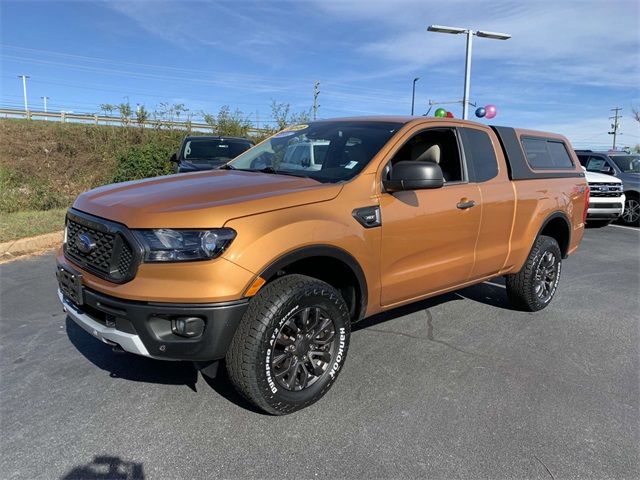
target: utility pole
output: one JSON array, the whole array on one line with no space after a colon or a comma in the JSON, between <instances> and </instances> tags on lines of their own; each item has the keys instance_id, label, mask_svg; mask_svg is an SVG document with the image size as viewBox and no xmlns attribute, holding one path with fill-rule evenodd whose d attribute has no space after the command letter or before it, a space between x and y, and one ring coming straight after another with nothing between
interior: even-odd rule
<instances>
[{"instance_id":1,"label":"utility pole","mask_svg":"<svg viewBox=\"0 0 640 480\"><path fill-rule=\"evenodd\" d=\"M26 80L31 77L25 75L18 75L18 78L22 78L23 89L24 103L24 108L25 112L28 112L27 88L26 84Z\"/></svg>"},{"instance_id":2,"label":"utility pole","mask_svg":"<svg viewBox=\"0 0 640 480\"><path fill-rule=\"evenodd\" d=\"M49 98L48 96L42 96L41 99L43 99L44 105L44 112L47 113L47 102Z\"/></svg>"},{"instance_id":3,"label":"utility pole","mask_svg":"<svg viewBox=\"0 0 640 480\"><path fill-rule=\"evenodd\" d=\"M608 118L614 121L611 125L612 131L608 132L608 134L613 135L613 144L612 149L615 150L616 146L616 138L618 134L619 122L619 118L621 118L621 116L619 116L619 111L623 109L619 107L614 108L610 110L615 112L614 116Z\"/></svg>"},{"instance_id":4,"label":"utility pole","mask_svg":"<svg viewBox=\"0 0 640 480\"><path fill-rule=\"evenodd\" d=\"M317 111L319 107L317 100L320 92L319 87L320 83L321 82L317 81L314 84L313 105L313 120L316 120L317 116Z\"/></svg>"}]
</instances>

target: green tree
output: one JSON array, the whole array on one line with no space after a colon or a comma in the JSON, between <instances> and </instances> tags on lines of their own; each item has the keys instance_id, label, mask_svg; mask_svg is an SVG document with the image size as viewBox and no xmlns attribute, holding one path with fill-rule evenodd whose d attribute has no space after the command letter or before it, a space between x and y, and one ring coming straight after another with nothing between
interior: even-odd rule
<instances>
[{"instance_id":1,"label":"green tree","mask_svg":"<svg viewBox=\"0 0 640 480\"><path fill-rule=\"evenodd\" d=\"M136 113L136 120L138 124L141 128L143 128L149 119L149 113L147 109L146 109L144 105L140 105L137 110Z\"/></svg>"},{"instance_id":2,"label":"green tree","mask_svg":"<svg viewBox=\"0 0 640 480\"><path fill-rule=\"evenodd\" d=\"M124 102L118 105L118 110L120 114L122 122L124 125L128 125L130 121L132 113L132 110L129 102L124 103Z\"/></svg>"},{"instance_id":3,"label":"green tree","mask_svg":"<svg viewBox=\"0 0 640 480\"><path fill-rule=\"evenodd\" d=\"M176 121L179 122L182 114L186 114L190 111L189 110L185 105L184 103L180 103L172 105L171 109L173 113L175 116Z\"/></svg>"},{"instance_id":4,"label":"green tree","mask_svg":"<svg viewBox=\"0 0 640 480\"><path fill-rule=\"evenodd\" d=\"M212 133L216 133L216 120L215 116L209 113L203 111L201 112L205 123L211 128Z\"/></svg>"},{"instance_id":5,"label":"green tree","mask_svg":"<svg viewBox=\"0 0 640 480\"><path fill-rule=\"evenodd\" d=\"M281 130L289 126L301 123L308 123L311 119L311 110L303 111L295 113L291 113L291 108L289 103L285 103L283 102L279 103L272 99L271 107L272 113L272 117L275 121L276 125L276 130Z\"/></svg>"},{"instance_id":6,"label":"green tree","mask_svg":"<svg viewBox=\"0 0 640 480\"><path fill-rule=\"evenodd\" d=\"M115 109L116 108L115 105L107 103L103 104L100 104L99 107L103 112L105 116L109 116Z\"/></svg>"},{"instance_id":7,"label":"green tree","mask_svg":"<svg viewBox=\"0 0 640 480\"><path fill-rule=\"evenodd\" d=\"M246 137L251 126L251 122L239 110L231 111L229 105L225 105L220 108L215 124L215 130L218 135L223 136L231 136Z\"/></svg>"}]
</instances>

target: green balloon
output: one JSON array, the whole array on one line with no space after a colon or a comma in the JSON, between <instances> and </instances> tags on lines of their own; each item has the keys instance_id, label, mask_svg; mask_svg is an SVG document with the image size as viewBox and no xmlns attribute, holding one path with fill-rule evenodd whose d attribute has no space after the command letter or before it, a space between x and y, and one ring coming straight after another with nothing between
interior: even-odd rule
<instances>
[{"instance_id":1,"label":"green balloon","mask_svg":"<svg viewBox=\"0 0 640 480\"><path fill-rule=\"evenodd\" d=\"M438 108L437 110L436 108L435 114L434 112L435 117L439 117L441 118L446 117L447 111L443 108Z\"/></svg>"}]
</instances>

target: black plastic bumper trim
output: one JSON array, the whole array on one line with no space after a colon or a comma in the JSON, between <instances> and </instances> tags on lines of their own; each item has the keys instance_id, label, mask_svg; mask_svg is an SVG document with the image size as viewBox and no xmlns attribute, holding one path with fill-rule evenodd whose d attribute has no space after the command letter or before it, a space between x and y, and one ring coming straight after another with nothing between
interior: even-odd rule
<instances>
[{"instance_id":1,"label":"black plastic bumper trim","mask_svg":"<svg viewBox=\"0 0 640 480\"><path fill-rule=\"evenodd\" d=\"M248 299L230 302L203 304L187 304L153 303L120 299L84 288L84 305L80 308L97 321L104 324L108 320L115 324L115 328L124 332L137 334L152 357L172 360L208 361L221 359L225 356L231 341L249 303ZM171 319L178 316L196 316L204 319L205 325L203 334L196 338L187 338L176 335L171 331Z\"/></svg>"}]
</instances>

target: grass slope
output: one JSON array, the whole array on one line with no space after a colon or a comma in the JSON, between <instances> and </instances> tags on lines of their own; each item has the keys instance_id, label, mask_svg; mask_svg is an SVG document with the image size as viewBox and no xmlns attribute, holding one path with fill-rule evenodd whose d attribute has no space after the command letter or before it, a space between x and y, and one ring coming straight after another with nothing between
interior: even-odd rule
<instances>
[{"instance_id":1,"label":"grass slope","mask_svg":"<svg viewBox=\"0 0 640 480\"><path fill-rule=\"evenodd\" d=\"M66 209L54 209L45 211L26 211L0 214L0 243L4 242L43 234L62 230L64 227L64 220Z\"/></svg>"}]
</instances>

